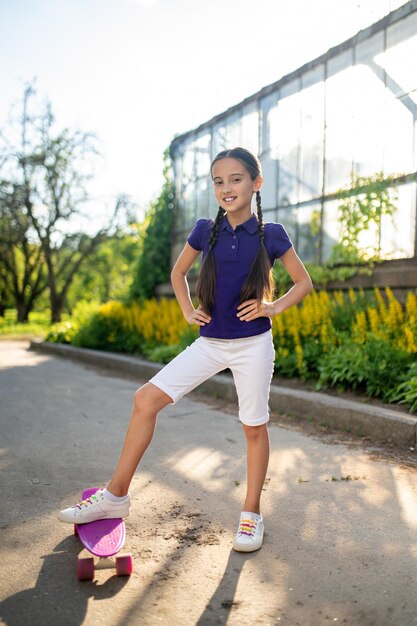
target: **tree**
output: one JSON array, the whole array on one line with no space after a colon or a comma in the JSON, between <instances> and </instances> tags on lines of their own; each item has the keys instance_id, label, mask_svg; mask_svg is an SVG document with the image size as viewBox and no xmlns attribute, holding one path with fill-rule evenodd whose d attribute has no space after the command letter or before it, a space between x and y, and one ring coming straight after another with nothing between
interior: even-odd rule
<instances>
[{"instance_id":1,"label":"tree","mask_svg":"<svg viewBox=\"0 0 417 626\"><path fill-rule=\"evenodd\" d=\"M89 170L93 158L97 153L95 135L81 131L55 130L55 121L49 101L44 105L39 114L33 112L35 91L33 84L26 84L24 91L21 114L18 119L20 134L18 141L11 141L3 136L4 147L0 155L0 167L4 184L12 193L14 201L3 204L4 216L10 210L9 221L15 224L22 222L22 228L15 230L19 235L19 245L23 250L24 240L30 237L34 252L36 243L40 262L44 263L47 285L49 293L52 322L59 322L69 287L81 265L98 245L109 235L116 223L116 219L121 209L129 206L128 197L118 195L110 222L92 237L82 232L68 232L70 220L81 214L81 209L88 199L86 186L91 177ZM34 259L29 262L23 254L25 268L34 264ZM2 272L13 274L5 263Z\"/></svg>"},{"instance_id":2,"label":"tree","mask_svg":"<svg viewBox=\"0 0 417 626\"><path fill-rule=\"evenodd\" d=\"M17 317L19 322L26 322L36 300L47 287L47 282L42 250L39 244L33 241L30 235L30 220L22 209L21 186L11 184L6 181L0 180L0 254L2 262L0 264L0 289L1 314L4 315L4 309L13 302L17 309Z\"/></svg>"},{"instance_id":3,"label":"tree","mask_svg":"<svg viewBox=\"0 0 417 626\"><path fill-rule=\"evenodd\" d=\"M141 254L138 263L137 270L130 294L131 299L149 298L153 296L156 286L169 280L170 270L171 235L172 230L174 201L174 189L172 179L172 164L168 148L164 154L164 166L163 173L165 180L162 190L159 196L151 205L147 218L147 225Z\"/></svg>"},{"instance_id":4,"label":"tree","mask_svg":"<svg viewBox=\"0 0 417 626\"><path fill-rule=\"evenodd\" d=\"M113 235L107 238L89 257L89 262L81 266L68 292L67 305L70 309L81 299L100 302L105 302L109 300L123 300L127 298L135 273L143 239L143 223L131 222L127 229L120 229Z\"/></svg>"}]
</instances>

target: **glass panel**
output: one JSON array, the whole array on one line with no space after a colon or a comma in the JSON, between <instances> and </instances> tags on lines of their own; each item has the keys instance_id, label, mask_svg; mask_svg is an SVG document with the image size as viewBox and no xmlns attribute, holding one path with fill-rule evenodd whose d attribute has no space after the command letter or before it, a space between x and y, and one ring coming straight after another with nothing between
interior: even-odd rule
<instances>
[{"instance_id":1,"label":"glass panel","mask_svg":"<svg viewBox=\"0 0 417 626\"><path fill-rule=\"evenodd\" d=\"M185 151L183 161L183 179L182 183L184 187L186 185L195 177L194 166L194 142L190 141L185 144Z\"/></svg>"},{"instance_id":2,"label":"glass panel","mask_svg":"<svg viewBox=\"0 0 417 626\"><path fill-rule=\"evenodd\" d=\"M386 136L385 149L384 169L388 174L409 172L415 170L415 143L414 124L417 117L417 73L416 69L417 47L417 12L387 29L387 50L375 55L375 63L386 71L386 117L385 132Z\"/></svg>"},{"instance_id":3,"label":"glass panel","mask_svg":"<svg viewBox=\"0 0 417 626\"><path fill-rule=\"evenodd\" d=\"M273 137L274 152L279 160L279 178L278 201L279 205L292 204L297 203L299 194L300 157L301 125L301 97L299 91L291 95L280 100L278 104L278 113L271 118L271 141Z\"/></svg>"},{"instance_id":4,"label":"glass panel","mask_svg":"<svg viewBox=\"0 0 417 626\"><path fill-rule=\"evenodd\" d=\"M226 128L224 120L213 126L213 131L212 139L213 147L213 157L223 150L227 149L227 145Z\"/></svg>"},{"instance_id":5,"label":"glass panel","mask_svg":"<svg viewBox=\"0 0 417 626\"><path fill-rule=\"evenodd\" d=\"M325 156L326 160L325 171L325 193L331 193L342 187L350 184L353 153L353 115L356 89L354 68L352 66L352 50L348 50L328 61L328 77L326 83L326 123Z\"/></svg>"},{"instance_id":6,"label":"glass panel","mask_svg":"<svg viewBox=\"0 0 417 626\"><path fill-rule=\"evenodd\" d=\"M244 108L241 123L241 129L242 135L241 139L242 143L241 145L256 155L260 154L259 153L259 113L257 104Z\"/></svg>"},{"instance_id":7,"label":"glass panel","mask_svg":"<svg viewBox=\"0 0 417 626\"><path fill-rule=\"evenodd\" d=\"M211 182L210 181L208 188L209 194L209 204L207 216L209 218L215 219L219 206L217 202Z\"/></svg>"},{"instance_id":8,"label":"glass panel","mask_svg":"<svg viewBox=\"0 0 417 626\"><path fill-rule=\"evenodd\" d=\"M397 99L392 93L387 87L386 92L386 112L385 135L384 170L387 174L408 173L414 170L414 149L415 137L413 131L414 122L413 115L410 111L404 99Z\"/></svg>"},{"instance_id":9,"label":"glass panel","mask_svg":"<svg viewBox=\"0 0 417 626\"><path fill-rule=\"evenodd\" d=\"M397 213L392 218L384 217L381 224L381 248L383 258L391 259L400 258L409 258L414 256L415 237L416 227L416 183L410 183L398 187L398 199L397 203L398 209Z\"/></svg>"},{"instance_id":10,"label":"glass panel","mask_svg":"<svg viewBox=\"0 0 417 626\"><path fill-rule=\"evenodd\" d=\"M174 175L175 193L177 194L177 198L181 196L182 186L182 178L183 160L181 155L177 152L174 158L173 163L174 171Z\"/></svg>"},{"instance_id":11,"label":"glass panel","mask_svg":"<svg viewBox=\"0 0 417 626\"><path fill-rule=\"evenodd\" d=\"M417 13L413 13L404 20L398 22L387 29L387 47L386 51L375 58L376 62L387 71L387 84L395 95L400 97L408 93L415 103L417 102L417 75L416 66L417 44Z\"/></svg>"},{"instance_id":12,"label":"glass panel","mask_svg":"<svg viewBox=\"0 0 417 626\"><path fill-rule=\"evenodd\" d=\"M209 174L211 160L210 157L210 142L211 138L209 133L205 133L196 139L195 143L196 161L196 173L197 177L206 176Z\"/></svg>"},{"instance_id":13,"label":"glass panel","mask_svg":"<svg viewBox=\"0 0 417 626\"><path fill-rule=\"evenodd\" d=\"M227 147L228 149L236 147L241 145L241 120L240 113L234 113L233 115L228 117L226 121L227 127L226 133L227 139Z\"/></svg>"},{"instance_id":14,"label":"glass panel","mask_svg":"<svg viewBox=\"0 0 417 626\"><path fill-rule=\"evenodd\" d=\"M277 221L277 209L275 208L273 209L263 210L263 212L264 224L268 222L272 222L276 223Z\"/></svg>"},{"instance_id":15,"label":"glass panel","mask_svg":"<svg viewBox=\"0 0 417 626\"><path fill-rule=\"evenodd\" d=\"M298 245L297 236L297 207L279 207L277 214L277 221L283 225L287 232L296 249L297 249Z\"/></svg>"},{"instance_id":16,"label":"glass panel","mask_svg":"<svg viewBox=\"0 0 417 626\"><path fill-rule=\"evenodd\" d=\"M183 198L183 208L185 216L184 223L185 228L190 230L194 225L197 218L196 203L196 188L195 184L191 180L184 189Z\"/></svg>"},{"instance_id":17,"label":"glass panel","mask_svg":"<svg viewBox=\"0 0 417 626\"><path fill-rule=\"evenodd\" d=\"M196 211L197 218L204 218L208 217L209 195L209 189L208 178L204 177L197 180L196 185L196 195L197 213Z\"/></svg>"},{"instance_id":18,"label":"glass panel","mask_svg":"<svg viewBox=\"0 0 417 626\"><path fill-rule=\"evenodd\" d=\"M339 242L339 224L337 219L339 202L335 200L324 202L323 219L323 239L322 262L326 262L331 257L333 246Z\"/></svg>"},{"instance_id":19,"label":"glass panel","mask_svg":"<svg viewBox=\"0 0 417 626\"><path fill-rule=\"evenodd\" d=\"M278 92L275 92L261 99L260 105L261 107L261 119L262 121L260 154L267 153L272 146L271 131L271 114L276 110L278 98Z\"/></svg>"},{"instance_id":20,"label":"glass panel","mask_svg":"<svg viewBox=\"0 0 417 626\"><path fill-rule=\"evenodd\" d=\"M303 261L308 262L318 262L319 256L319 249L320 233L317 229L320 224L320 215L321 207L320 202L298 207L298 235L297 252Z\"/></svg>"},{"instance_id":21,"label":"glass panel","mask_svg":"<svg viewBox=\"0 0 417 626\"><path fill-rule=\"evenodd\" d=\"M261 160L263 177L264 181L260 191L263 209L275 209L277 205L277 163L276 159L271 158L271 151L263 154L260 159ZM256 210L255 198L253 201L253 210Z\"/></svg>"},{"instance_id":22,"label":"glass panel","mask_svg":"<svg viewBox=\"0 0 417 626\"><path fill-rule=\"evenodd\" d=\"M301 147L299 193L299 201L306 200L322 194L324 124L324 66L320 66L314 70L303 75L302 80L303 89L300 95L301 121Z\"/></svg>"},{"instance_id":23,"label":"glass panel","mask_svg":"<svg viewBox=\"0 0 417 626\"><path fill-rule=\"evenodd\" d=\"M355 91L353 95L354 104L353 115L354 171L360 176L369 176L383 169L384 141L384 130L386 125L384 72L373 61L374 57L383 50L383 33L381 32L357 45L355 52L355 58L356 64L353 69L355 85Z\"/></svg>"}]
</instances>

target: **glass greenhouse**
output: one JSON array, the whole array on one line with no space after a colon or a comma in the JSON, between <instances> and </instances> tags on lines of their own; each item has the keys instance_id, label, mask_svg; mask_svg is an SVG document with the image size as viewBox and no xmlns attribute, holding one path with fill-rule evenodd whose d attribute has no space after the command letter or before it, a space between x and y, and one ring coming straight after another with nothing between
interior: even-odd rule
<instances>
[{"instance_id":1,"label":"glass greenhouse","mask_svg":"<svg viewBox=\"0 0 417 626\"><path fill-rule=\"evenodd\" d=\"M351 186L352 174L368 177L380 172L391 179L397 195L395 217L383 217L380 228L362 232L361 248L372 251L377 240L382 259L411 259L417 255L416 216L417 144L417 2L412 0L368 28L193 130L175 138L171 144L177 205L172 254L176 258L197 218L216 215L217 208L211 188L209 165L216 152L240 144L259 155L263 168L262 203L266 220L284 223L303 261L326 262L340 236L337 214L342 189Z\"/></svg>"}]
</instances>

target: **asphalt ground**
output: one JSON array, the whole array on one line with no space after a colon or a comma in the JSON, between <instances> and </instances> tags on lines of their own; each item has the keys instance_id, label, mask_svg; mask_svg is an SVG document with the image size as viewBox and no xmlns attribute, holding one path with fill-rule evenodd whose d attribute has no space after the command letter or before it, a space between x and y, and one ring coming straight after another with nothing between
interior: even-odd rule
<instances>
[{"instance_id":1,"label":"asphalt ground","mask_svg":"<svg viewBox=\"0 0 417 626\"><path fill-rule=\"evenodd\" d=\"M350 437L304 430L299 422L274 414L270 427L271 459L262 501L266 530L262 550L249 554L234 553L231 546L245 492L245 441L233 404L194 393L160 413L155 436L132 483L133 507L127 524L127 548L135 560L133 576L117 578L110 570L98 571L93 582L78 582L75 563L82 548L71 527L56 520L57 510L77 501L84 487L105 485L118 456L130 414L133 394L143 382L59 357L27 350L29 343L1 341L0 346L0 456L2 504L0 514L2 564L0 618L5 625L115 625L274 624L318 626L333 623L361 626L410 626L417 623L417 510L416 471L405 457Z\"/></svg>"}]
</instances>

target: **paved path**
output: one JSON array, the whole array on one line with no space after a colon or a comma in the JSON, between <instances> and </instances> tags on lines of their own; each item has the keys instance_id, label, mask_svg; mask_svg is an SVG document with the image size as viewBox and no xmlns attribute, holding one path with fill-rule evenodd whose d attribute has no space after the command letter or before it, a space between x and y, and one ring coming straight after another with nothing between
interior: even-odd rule
<instances>
[{"instance_id":1,"label":"paved path","mask_svg":"<svg viewBox=\"0 0 417 626\"><path fill-rule=\"evenodd\" d=\"M128 547L135 558L135 571L130 579L114 577L110 571L98 572L95 582L78 583L74 564L81 547L70 526L56 521L56 510L77 500L83 487L105 484L116 460L130 414L133 393L140 384L62 359L25 350L28 343L1 341L0 346L1 545L2 559L0 622L11 626L52 626L217 625L245 626L250 624L319 626L332 623L356 626L410 626L417 623L417 474L393 463L371 460L364 451L342 445L330 445L294 430L270 425L272 456L263 498L266 533L263 549L248 555L233 553L231 544L244 494L245 456L243 432L235 416L192 394L160 414L155 438L132 485L133 511L128 520Z\"/></svg>"}]
</instances>

